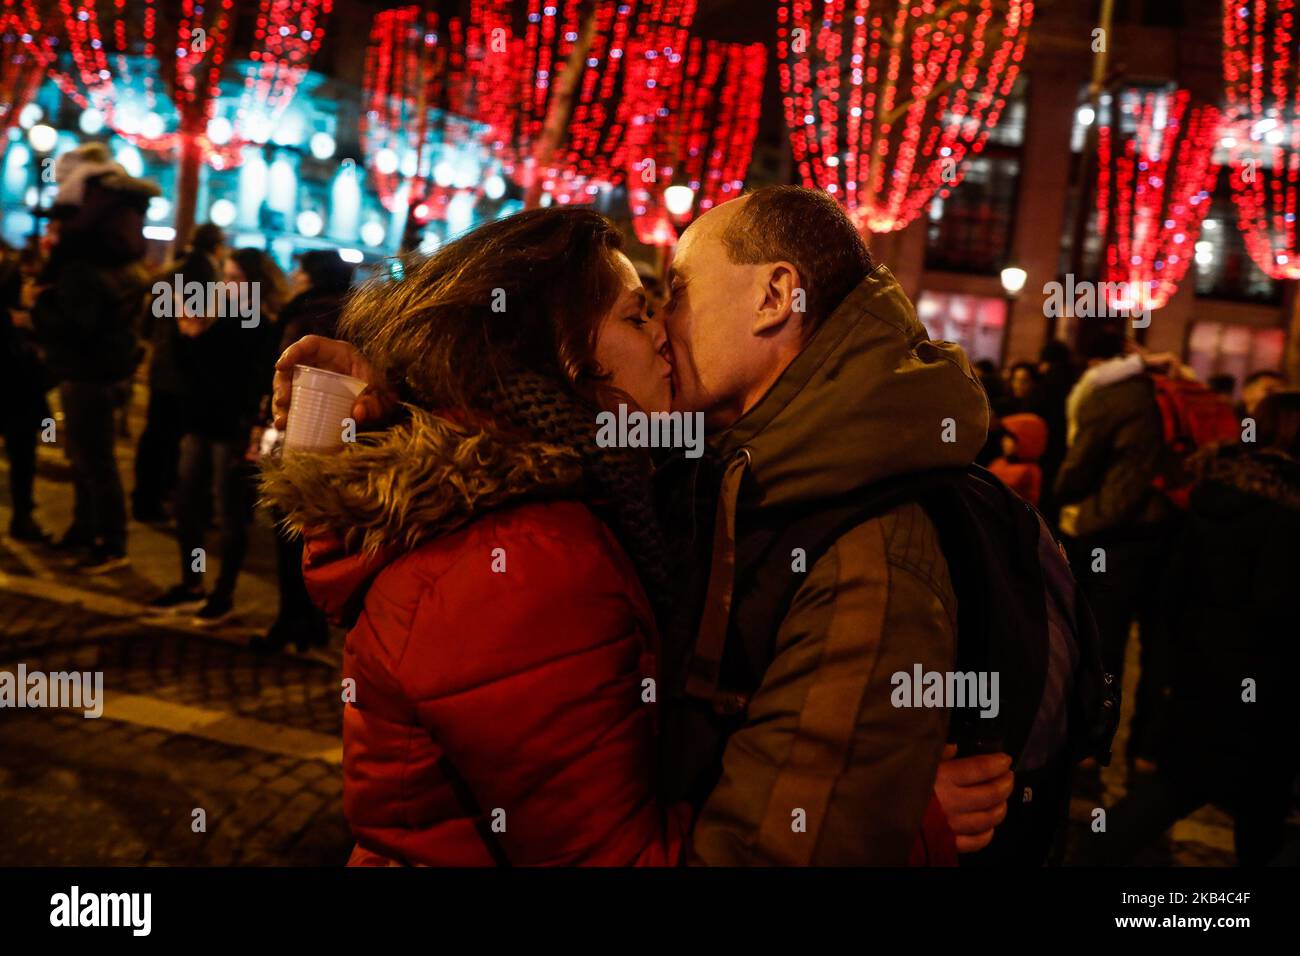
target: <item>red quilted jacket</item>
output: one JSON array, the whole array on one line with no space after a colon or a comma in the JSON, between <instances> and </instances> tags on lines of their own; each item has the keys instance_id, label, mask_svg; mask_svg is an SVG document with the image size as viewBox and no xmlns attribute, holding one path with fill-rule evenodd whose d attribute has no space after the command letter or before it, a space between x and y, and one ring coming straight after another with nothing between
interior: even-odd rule
<instances>
[{"instance_id":1,"label":"red quilted jacket","mask_svg":"<svg viewBox=\"0 0 1300 956\"><path fill-rule=\"evenodd\" d=\"M444 865L523 864L669 865L679 861L689 812L661 813L652 788L654 705L642 702L643 680L656 677L651 613L631 564L607 528L581 503L532 503L495 512L393 559L341 555L330 537L310 540L305 560L309 590L319 605L338 616L368 583L359 617L347 636L343 677L355 680L355 701L344 705L344 809L358 843L351 862Z\"/></svg>"}]
</instances>

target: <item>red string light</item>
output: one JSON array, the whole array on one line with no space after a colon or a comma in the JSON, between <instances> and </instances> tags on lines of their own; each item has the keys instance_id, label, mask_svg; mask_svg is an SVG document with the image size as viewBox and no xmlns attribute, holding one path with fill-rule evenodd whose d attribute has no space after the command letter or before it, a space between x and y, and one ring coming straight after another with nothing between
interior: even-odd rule
<instances>
[{"instance_id":1,"label":"red string light","mask_svg":"<svg viewBox=\"0 0 1300 956\"><path fill-rule=\"evenodd\" d=\"M247 125L254 116L269 128L277 122L292 99L325 35L325 21L333 9L333 0L261 0L255 23L253 44L249 56L253 68L246 78L234 125L237 137L245 140L252 139Z\"/></svg>"},{"instance_id":2,"label":"red string light","mask_svg":"<svg viewBox=\"0 0 1300 956\"><path fill-rule=\"evenodd\" d=\"M1296 54L1295 0L1223 0L1223 63L1226 112L1222 144L1228 148L1231 181L1239 224L1248 254L1260 269L1274 279L1300 279L1300 248L1297 244L1297 204L1300 185L1300 58Z\"/></svg>"},{"instance_id":3,"label":"red string light","mask_svg":"<svg viewBox=\"0 0 1300 956\"><path fill-rule=\"evenodd\" d=\"M560 202L583 202L592 199L602 186L622 183L630 156L643 155L651 128L644 120L657 112L682 65L697 0L595 0L592 41L578 76L568 123L561 144L549 158L538 155L545 122L582 28L582 0L529 0L522 35L514 33L509 0L484 0L480 12L489 53L476 67L477 117L491 127L490 145L502 161L504 171L526 187L538 184Z\"/></svg>"},{"instance_id":4,"label":"red string light","mask_svg":"<svg viewBox=\"0 0 1300 956\"><path fill-rule=\"evenodd\" d=\"M137 85L132 78L131 60L138 59L145 67L139 84L143 89L143 108L151 114L158 110L158 21L155 0L107 0L74 4L69 0L57 0L63 23L55 38L70 50L73 71L53 70L53 78L63 92L84 108L94 108L104 115L106 125L137 146L165 152L177 146L183 134L204 135L219 90L218 85L229 42L233 0L213 0L206 6L193 0L182 0L174 50L175 68L171 88L173 104L180 118L177 130L151 132L128 120L121 109L127 90Z\"/></svg>"},{"instance_id":5,"label":"red string light","mask_svg":"<svg viewBox=\"0 0 1300 956\"><path fill-rule=\"evenodd\" d=\"M695 215L741 194L751 158L760 113L767 52L762 44L710 44L695 36L690 41L680 82L672 85L653 116L644 119L651 125L645 156L631 155L628 173L630 207L638 240L655 246L675 243L678 233L664 203L664 190L673 184L689 187L694 193L692 208L678 219L688 223Z\"/></svg>"},{"instance_id":6,"label":"red string light","mask_svg":"<svg viewBox=\"0 0 1300 956\"><path fill-rule=\"evenodd\" d=\"M960 180L962 159L981 151L1019 74L1033 12L1031 0L802 0L784 0L778 10L777 48L784 107L796 163L805 186L823 189L841 202L864 231L887 232L906 227L937 194L944 198Z\"/></svg>"},{"instance_id":7,"label":"red string light","mask_svg":"<svg viewBox=\"0 0 1300 956\"><path fill-rule=\"evenodd\" d=\"M54 70L52 75L62 91L84 108L97 108L113 131L141 147L160 152L175 150L184 138L196 139L207 162L220 169L239 164L243 145L254 140L247 127L252 116L260 116L273 125L288 104L324 36L324 20L332 10L333 0L259 0L250 59L254 66L245 80L231 141L220 145L209 138L208 125L214 114L235 27L235 0L179 0L174 48L158 35L157 0L100 0L73 4L72 0L57 0L63 23L54 38L70 51L72 71ZM146 130L121 109L128 90L142 88L144 111L159 114L159 94L163 76L159 70L159 55L174 54L174 70L169 71L171 103L177 117L175 130ZM133 61L143 65L138 79L133 76Z\"/></svg>"},{"instance_id":8,"label":"red string light","mask_svg":"<svg viewBox=\"0 0 1300 956\"><path fill-rule=\"evenodd\" d=\"M482 19L473 19L468 27L457 18L449 18L445 30L440 30L438 15L414 5L381 12L373 20L365 63L361 139L370 175L384 207L393 212L399 203L399 191L404 182L407 186L405 202L421 222L440 216L453 192L435 183L433 158L436 146L443 142L471 139L469 125L464 119L472 86L467 63L484 57ZM475 0L474 11L482 11L482 0Z\"/></svg>"},{"instance_id":9,"label":"red string light","mask_svg":"<svg viewBox=\"0 0 1300 956\"><path fill-rule=\"evenodd\" d=\"M4 0L0 13L0 136L5 134L34 95L44 77L52 55L48 46L42 43L40 20L30 5L17 0Z\"/></svg>"},{"instance_id":10,"label":"red string light","mask_svg":"<svg viewBox=\"0 0 1300 956\"><path fill-rule=\"evenodd\" d=\"M1111 305L1138 312L1165 306L1193 261L1193 251L1212 198L1219 167L1212 161L1220 116L1215 106L1189 108L1190 94L1181 89L1175 93L1127 91L1115 98L1121 113L1131 118L1131 122L1114 122L1109 118L1098 127L1097 229L1104 242L1103 282L1114 284Z\"/></svg>"}]
</instances>

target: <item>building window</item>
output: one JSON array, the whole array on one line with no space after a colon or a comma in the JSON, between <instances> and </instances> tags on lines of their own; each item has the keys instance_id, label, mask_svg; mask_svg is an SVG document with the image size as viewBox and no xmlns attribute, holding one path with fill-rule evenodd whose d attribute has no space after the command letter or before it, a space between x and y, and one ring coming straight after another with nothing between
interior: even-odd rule
<instances>
[{"instance_id":1,"label":"building window","mask_svg":"<svg viewBox=\"0 0 1300 956\"><path fill-rule=\"evenodd\" d=\"M1248 255L1238 225L1237 211L1231 195L1231 188L1226 176L1221 176L1212 204L1195 247L1196 280L1196 295L1205 297L1276 304L1281 300L1281 284L1267 276Z\"/></svg>"},{"instance_id":2,"label":"building window","mask_svg":"<svg viewBox=\"0 0 1300 956\"><path fill-rule=\"evenodd\" d=\"M968 161L962 183L945 199L937 198L929 205L925 265L927 269L967 273L996 274L1008 261L1020 167L1019 157L981 156Z\"/></svg>"},{"instance_id":3,"label":"building window","mask_svg":"<svg viewBox=\"0 0 1300 956\"><path fill-rule=\"evenodd\" d=\"M1022 74L1010 95L998 125L991 130L984 152L965 161L962 180L946 199L936 198L927 206L925 268L934 270L991 275L997 273L1009 260L1020 172L1026 111L1025 79Z\"/></svg>"},{"instance_id":4,"label":"building window","mask_svg":"<svg viewBox=\"0 0 1300 956\"><path fill-rule=\"evenodd\" d=\"M1267 328L1202 321L1193 324L1189 339L1187 361L1202 381L1208 381L1212 375L1233 375L1238 393L1245 378L1254 371L1281 368L1286 333L1280 328Z\"/></svg>"},{"instance_id":5,"label":"building window","mask_svg":"<svg viewBox=\"0 0 1300 956\"><path fill-rule=\"evenodd\" d=\"M1000 365L1007 314L1007 304L1005 298L979 296L970 294L923 291L916 302L917 314L931 339L951 341L960 345L972 361L987 359Z\"/></svg>"}]
</instances>

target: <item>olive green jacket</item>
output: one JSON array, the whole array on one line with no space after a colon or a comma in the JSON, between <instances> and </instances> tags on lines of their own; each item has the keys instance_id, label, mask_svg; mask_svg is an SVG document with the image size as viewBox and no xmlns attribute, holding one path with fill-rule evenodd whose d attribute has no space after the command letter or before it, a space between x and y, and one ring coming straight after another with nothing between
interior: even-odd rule
<instances>
[{"instance_id":1,"label":"olive green jacket","mask_svg":"<svg viewBox=\"0 0 1300 956\"><path fill-rule=\"evenodd\" d=\"M949 719L945 709L897 708L890 703L892 674L921 665L925 671L950 671L955 660L956 602L935 528L919 506L908 503L847 532L809 569L778 631L773 657L747 707L744 723L725 744L721 777L700 812L694 831L692 862L708 864L899 864L906 863L931 795ZM825 322L762 400L714 440L727 465L722 487L709 588L695 648L714 643L729 618L736 539L755 510L823 500L903 473L970 464L985 441L989 418L988 399L959 346L928 340L911 304L888 269L880 266L860 284Z\"/></svg>"}]
</instances>

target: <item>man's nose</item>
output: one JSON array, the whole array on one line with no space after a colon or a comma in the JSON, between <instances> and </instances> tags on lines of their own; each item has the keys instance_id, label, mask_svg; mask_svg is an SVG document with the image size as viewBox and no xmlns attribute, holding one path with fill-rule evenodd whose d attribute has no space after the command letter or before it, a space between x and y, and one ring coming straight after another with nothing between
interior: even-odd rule
<instances>
[{"instance_id":1,"label":"man's nose","mask_svg":"<svg viewBox=\"0 0 1300 956\"><path fill-rule=\"evenodd\" d=\"M662 354L670 350L670 345L665 325L664 323L656 319L652 319L653 335L652 341L656 351Z\"/></svg>"}]
</instances>

